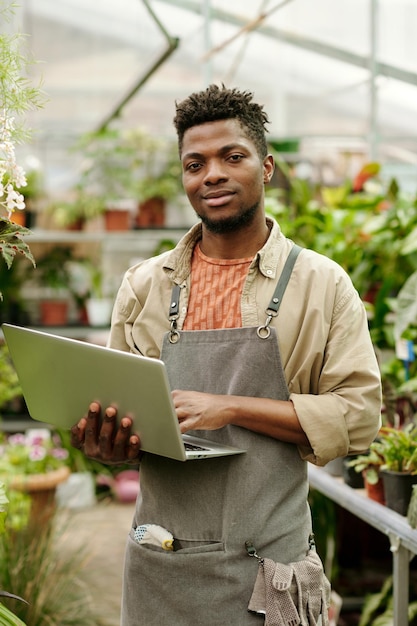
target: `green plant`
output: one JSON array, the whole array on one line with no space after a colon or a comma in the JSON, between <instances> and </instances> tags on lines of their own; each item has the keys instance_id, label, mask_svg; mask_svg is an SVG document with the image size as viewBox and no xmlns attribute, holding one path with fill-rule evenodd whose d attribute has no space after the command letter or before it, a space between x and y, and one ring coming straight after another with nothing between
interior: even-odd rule
<instances>
[{"instance_id":1,"label":"green plant","mask_svg":"<svg viewBox=\"0 0 417 626\"><path fill-rule=\"evenodd\" d=\"M394 621L393 595L393 577L389 576L383 584L380 592L368 595L365 600L358 626L395 626ZM409 626L416 626L417 622L417 602L414 601L408 604L408 622Z\"/></svg>"},{"instance_id":2,"label":"green plant","mask_svg":"<svg viewBox=\"0 0 417 626\"><path fill-rule=\"evenodd\" d=\"M387 469L391 471L402 472L417 474L417 424L411 423L399 429L388 427L381 427L378 437L378 442L374 442L374 444L384 460L384 462L380 469Z\"/></svg>"},{"instance_id":3,"label":"green plant","mask_svg":"<svg viewBox=\"0 0 417 626\"><path fill-rule=\"evenodd\" d=\"M370 446L369 450L367 454L359 455L354 459L348 461L347 465L354 468L357 473L364 473L367 481L370 485L376 484L380 480L379 471L384 462L384 458L381 454L378 448L378 442L373 442Z\"/></svg>"},{"instance_id":4,"label":"green plant","mask_svg":"<svg viewBox=\"0 0 417 626\"><path fill-rule=\"evenodd\" d=\"M36 279L41 285L46 286L53 290L68 289L70 280L69 263L73 258L73 254L70 246L55 246L37 260L37 270Z\"/></svg>"},{"instance_id":5,"label":"green plant","mask_svg":"<svg viewBox=\"0 0 417 626\"><path fill-rule=\"evenodd\" d=\"M8 510L9 500L6 495L4 483L0 482L0 536L6 532L6 528L5 523ZM0 601L0 623L4 626L25 626L24 622L23 622L2 603ZM0 591L0 597L26 602L20 597L5 591Z\"/></svg>"},{"instance_id":6,"label":"green plant","mask_svg":"<svg viewBox=\"0 0 417 626\"><path fill-rule=\"evenodd\" d=\"M11 361L7 346L3 344L4 345L0 345L0 415L3 407L9 402L20 395L22 392L16 372Z\"/></svg>"},{"instance_id":7,"label":"green plant","mask_svg":"<svg viewBox=\"0 0 417 626\"><path fill-rule=\"evenodd\" d=\"M181 192L181 168L175 143L154 137L141 128L136 128L127 130L107 127L103 130L86 134L80 140L76 147L84 156L84 165L76 190L76 195L90 199L95 198L102 210L112 202L124 199L135 199L142 201L154 197L172 199Z\"/></svg>"},{"instance_id":8,"label":"green plant","mask_svg":"<svg viewBox=\"0 0 417 626\"><path fill-rule=\"evenodd\" d=\"M168 201L173 199L182 193L182 170L180 161L178 155L178 150L176 144L161 140L154 139L148 149L148 158L144 160L144 168L138 177L136 186L134 186L135 197L139 199L140 202L144 202L152 198L160 198Z\"/></svg>"},{"instance_id":9,"label":"green plant","mask_svg":"<svg viewBox=\"0 0 417 626\"><path fill-rule=\"evenodd\" d=\"M88 558L86 547L81 545L75 552L63 549L70 530L69 525L61 520L58 528L54 517L44 527L36 529L30 527L17 531L6 531L0 538L0 587L13 589L19 596L30 599L27 605L9 598L8 606L16 616L31 626L45 626L49 624L64 626L96 626L99 622L97 613L98 609L93 606L88 590L88 585L83 579L83 570Z\"/></svg>"},{"instance_id":10,"label":"green plant","mask_svg":"<svg viewBox=\"0 0 417 626\"><path fill-rule=\"evenodd\" d=\"M0 216L0 253L6 265L7 269L10 269L17 254L20 254L31 262L34 267L36 266L34 258L27 243L21 238L31 233L28 229L12 222L8 219ZM0 290L0 301L2 298L2 293Z\"/></svg>"},{"instance_id":11,"label":"green plant","mask_svg":"<svg viewBox=\"0 0 417 626\"><path fill-rule=\"evenodd\" d=\"M72 226L78 222L86 222L93 219L102 214L105 210L105 203L102 197L89 194L77 186L74 191L74 197L70 200L56 201L49 205L47 211L52 217L57 226L66 228Z\"/></svg>"},{"instance_id":12,"label":"green plant","mask_svg":"<svg viewBox=\"0 0 417 626\"><path fill-rule=\"evenodd\" d=\"M392 323L389 319L389 298L395 298L410 275L417 270L417 198L400 190L394 179L385 184L378 179L379 164L368 164L351 180L347 180L337 187L331 188L296 178L277 154L277 163L283 178L282 188L268 188L266 203L267 212L276 217L286 235L302 246L311 248L334 259L347 271L360 295L366 301L370 314L370 331L375 345L381 348L393 348Z\"/></svg>"}]
</instances>

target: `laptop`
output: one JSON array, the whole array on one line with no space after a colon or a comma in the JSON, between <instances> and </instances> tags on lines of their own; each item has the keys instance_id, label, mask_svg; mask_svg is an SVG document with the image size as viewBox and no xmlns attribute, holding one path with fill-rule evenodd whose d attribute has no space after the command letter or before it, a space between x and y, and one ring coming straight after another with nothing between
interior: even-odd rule
<instances>
[{"instance_id":1,"label":"laptop","mask_svg":"<svg viewBox=\"0 0 417 626\"><path fill-rule=\"evenodd\" d=\"M181 461L200 459L243 453L244 450L193 436L181 434L172 399L166 367L162 360L137 355L61 336L4 323L2 328L30 416L34 419L62 429L69 429L86 413L91 402L98 401L103 408L112 405L117 406L119 419L127 414L133 418L132 430L141 437L141 450Z\"/></svg>"}]
</instances>

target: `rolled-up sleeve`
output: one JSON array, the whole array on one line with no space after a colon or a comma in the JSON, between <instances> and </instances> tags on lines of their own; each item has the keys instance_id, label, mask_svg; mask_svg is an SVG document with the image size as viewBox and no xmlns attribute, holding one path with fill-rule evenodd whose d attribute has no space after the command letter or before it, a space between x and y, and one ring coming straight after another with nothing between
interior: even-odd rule
<instances>
[{"instance_id":1,"label":"rolled-up sleeve","mask_svg":"<svg viewBox=\"0 0 417 626\"><path fill-rule=\"evenodd\" d=\"M351 288L336 306L333 313L328 340L318 382L318 394L291 394L290 398L295 408L299 421L309 440L311 448L299 448L303 458L316 464L323 465L334 458L364 451L375 437L380 427L381 401L381 384L379 367L369 333L365 309L356 292Z\"/></svg>"}]
</instances>

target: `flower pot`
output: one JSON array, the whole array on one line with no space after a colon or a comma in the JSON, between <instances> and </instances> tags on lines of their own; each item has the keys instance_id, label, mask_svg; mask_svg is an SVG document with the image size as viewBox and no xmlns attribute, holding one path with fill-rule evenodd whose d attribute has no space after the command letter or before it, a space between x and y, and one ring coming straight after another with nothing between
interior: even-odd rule
<instances>
[{"instance_id":1,"label":"flower pot","mask_svg":"<svg viewBox=\"0 0 417 626\"><path fill-rule=\"evenodd\" d=\"M352 488L356 489L360 489L364 488L364 479L361 473L356 471L355 467L349 467L349 463L353 457L347 457L343 463L343 478L345 483Z\"/></svg>"},{"instance_id":2,"label":"flower pot","mask_svg":"<svg viewBox=\"0 0 417 626\"><path fill-rule=\"evenodd\" d=\"M368 482L366 478L366 472L363 472L363 476L366 493L368 498L380 503L380 504L385 505L385 501L384 486L382 478L379 479L377 483L373 484Z\"/></svg>"},{"instance_id":3,"label":"flower pot","mask_svg":"<svg viewBox=\"0 0 417 626\"><path fill-rule=\"evenodd\" d=\"M95 481L91 472L75 472L71 473L67 480L59 484L56 491L56 498L57 506L61 508L76 509L87 508L96 505L95 485Z\"/></svg>"},{"instance_id":4,"label":"flower pot","mask_svg":"<svg viewBox=\"0 0 417 626\"><path fill-rule=\"evenodd\" d=\"M63 326L67 324L68 320L68 300L46 300L40 302L41 323L45 326Z\"/></svg>"},{"instance_id":5,"label":"flower pot","mask_svg":"<svg viewBox=\"0 0 417 626\"><path fill-rule=\"evenodd\" d=\"M131 229L131 211L127 209L122 209L116 208L114 209L107 209L104 215L105 223L105 227L107 231L125 231Z\"/></svg>"},{"instance_id":6,"label":"flower pot","mask_svg":"<svg viewBox=\"0 0 417 626\"><path fill-rule=\"evenodd\" d=\"M381 470L381 474L384 487L385 502L387 507L395 511L401 515L406 516L411 497L412 491L412 486L417 483L417 476L409 473L386 470Z\"/></svg>"},{"instance_id":7,"label":"flower pot","mask_svg":"<svg viewBox=\"0 0 417 626\"><path fill-rule=\"evenodd\" d=\"M91 298L86 301L87 316L89 324L94 327L105 327L109 325L113 306L113 300L109 298Z\"/></svg>"},{"instance_id":8,"label":"flower pot","mask_svg":"<svg viewBox=\"0 0 417 626\"><path fill-rule=\"evenodd\" d=\"M136 225L138 228L155 227L163 227L165 224L165 216L166 202L164 198L154 197L140 203L138 213L136 219Z\"/></svg>"},{"instance_id":9,"label":"flower pot","mask_svg":"<svg viewBox=\"0 0 417 626\"><path fill-rule=\"evenodd\" d=\"M31 505L29 525L41 527L54 515L56 508L56 503L55 499L56 489L59 484L67 480L70 474L70 469L66 466L62 467L44 474L20 475L15 475L9 482L10 488L18 491L22 491L29 494L31 498Z\"/></svg>"},{"instance_id":10,"label":"flower pot","mask_svg":"<svg viewBox=\"0 0 417 626\"><path fill-rule=\"evenodd\" d=\"M18 209L11 214L10 220L14 223L24 227L26 226L26 214L25 210L20 210Z\"/></svg>"}]
</instances>

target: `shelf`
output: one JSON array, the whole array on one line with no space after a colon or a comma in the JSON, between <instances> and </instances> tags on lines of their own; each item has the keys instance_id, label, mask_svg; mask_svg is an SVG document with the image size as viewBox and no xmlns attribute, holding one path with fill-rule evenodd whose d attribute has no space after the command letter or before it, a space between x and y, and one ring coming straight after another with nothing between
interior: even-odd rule
<instances>
[{"instance_id":1,"label":"shelf","mask_svg":"<svg viewBox=\"0 0 417 626\"><path fill-rule=\"evenodd\" d=\"M130 241L134 242L144 240L148 241L150 239L158 241L162 239L168 239L179 240L188 229L188 226L183 228L169 228L141 229L125 231L92 231L80 230L81 231L61 230L33 229L30 234L25 237L25 241L29 243L66 243L120 241Z\"/></svg>"}]
</instances>

